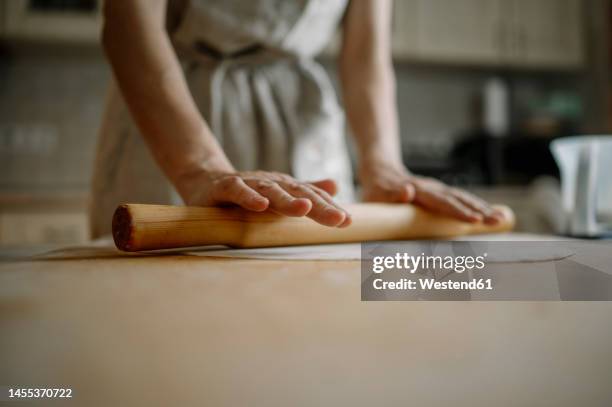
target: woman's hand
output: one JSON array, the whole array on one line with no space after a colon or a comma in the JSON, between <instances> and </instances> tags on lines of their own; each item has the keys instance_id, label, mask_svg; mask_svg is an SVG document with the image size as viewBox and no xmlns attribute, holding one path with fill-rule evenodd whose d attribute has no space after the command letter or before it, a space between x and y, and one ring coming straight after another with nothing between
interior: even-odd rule
<instances>
[{"instance_id":1,"label":"woman's hand","mask_svg":"<svg viewBox=\"0 0 612 407\"><path fill-rule=\"evenodd\" d=\"M477 222L482 221L488 224L494 224L504 219L504 214L494 209L485 201L465 191L448 186L441 182L431 178L421 177L410 174L402 164L394 165L379 162L378 164L362 167L360 174L363 190L363 200L379 202L400 202L413 203L433 212L453 217L468 222Z\"/></svg>"},{"instance_id":2,"label":"woman's hand","mask_svg":"<svg viewBox=\"0 0 612 407\"><path fill-rule=\"evenodd\" d=\"M237 205L249 210L259 212L269 209L282 215L297 217L306 216L323 225L335 227L347 227L351 222L351 216L333 201L332 197L336 192L337 188L335 182L329 179L311 182L300 182L288 175L274 172L257 171L241 172L225 172L199 171L186 177L175 183L179 192L187 205L201 206Z\"/></svg>"}]
</instances>

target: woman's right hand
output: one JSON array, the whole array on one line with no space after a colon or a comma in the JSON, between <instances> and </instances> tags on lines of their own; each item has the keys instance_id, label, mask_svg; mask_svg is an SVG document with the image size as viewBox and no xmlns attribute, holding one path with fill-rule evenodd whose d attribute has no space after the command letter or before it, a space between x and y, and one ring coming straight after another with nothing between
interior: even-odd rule
<instances>
[{"instance_id":1,"label":"woman's right hand","mask_svg":"<svg viewBox=\"0 0 612 407\"><path fill-rule=\"evenodd\" d=\"M262 171L229 172L199 171L176 182L178 190L186 205L201 206L237 205L248 210L259 212L269 209L282 215L297 217L306 216L323 225L334 227L347 227L351 222L350 214L334 202L332 196L336 194L337 187L335 182L330 179L308 182L301 182L286 174Z\"/></svg>"}]
</instances>

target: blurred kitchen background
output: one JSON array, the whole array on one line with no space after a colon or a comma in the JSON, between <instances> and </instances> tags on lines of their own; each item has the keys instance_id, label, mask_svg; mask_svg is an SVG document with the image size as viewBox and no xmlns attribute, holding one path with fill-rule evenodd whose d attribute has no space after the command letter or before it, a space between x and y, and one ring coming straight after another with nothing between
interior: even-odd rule
<instances>
[{"instance_id":1,"label":"blurred kitchen background","mask_svg":"<svg viewBox=\"0 0 612 407\"><path fill-rule=\"evenodd\" d=\"M447 182L469 188L488 199L509 204L518 213L520 231L544 233L552 231L549 220L541 216L533 199L541 195L537 189L559 175L547 145L555 138L577 134L612 134L612 0L395 0L393 19L393 45L404 160L410 169L417 173L439 177ZM102 19L100 0L0 0L0 244L82 243L88 240L87 216L88 192L100 117L110 72L97 41ZM320 59L334 75L334 55L337 45L332 43Z\"/></svg>"}]
</instances>

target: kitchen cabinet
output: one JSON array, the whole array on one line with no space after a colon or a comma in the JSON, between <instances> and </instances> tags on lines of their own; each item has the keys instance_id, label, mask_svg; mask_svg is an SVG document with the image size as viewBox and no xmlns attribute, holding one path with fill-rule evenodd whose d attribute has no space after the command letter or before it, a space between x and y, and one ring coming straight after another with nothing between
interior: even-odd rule
<instances>
[{"instance_id":1,"label":"kitchen cabinet","mask_svg":"<svg viewBox=\"0 0 612 407\"><path fill-rule=\"evenodd\" d=\"M392 51L394 58L400 58L409 56L411 50L415 50L418 45L418 29L419 25L418 10L418 3L412 0L404 1L394 1L392 21Z\"/></svg>"},{"instance_id":2,"label":"kitchen cabinet","mask_svg":"<svg viewBox=\"0 0 612 407\"><path fill-rule=\"evenodd\" d=\"M87 213L83 212L62 212L56 213L52 211L45 212L18 212L0 213L0 245L52 244L80 244L89 241Z\"/></svg>"},{"instance_id":3,"label":"kitchen cabinet","mask_svg":"<svg viewBox=\"0 0 612 407\"><path fill-rule=\"evenodd\" d=\"M101 24L101 0L0 0L0 7L3 11L2 19L4 27L2 36L8 40L44 42L56 42L90 44L97 43Z\"/></svg>"},{"instance_id":4,"label":"kitchen cabinet","mask_svg":"<svg viewBox=\"0 0 612 407\"><path fill-rule=\"evenodd\" d=\"M0 246L38 245L57 244L80 244L89 240L88 210L89 197L87 192L65 192L57 191L46 193L24 193L1 191L0 196Z\"/></svg>"},{"instance_id":5,"label":"kitchen cabinet","mask_svg":"<svg viewBox=\"0 0 612 407\"><path fill-rule=\"evenodd\" d=\"M580 0L514 0L515 9L514 27L515 45L511 59L528 66L549 66L570 67L580 65L582 57Z\"/></svg>"},{"instance_id":6,"label":"kitchen cabinet","mask_svg":"<svg viewBox=\"0 0 612 407\"><path fill-rule=\"evenodd\" d=\"M545 68L579 68L583 61L581 0L397 0L395 4L393 20L393 52L396 59L429 62Z\"/></svg>"},{"instance_id":7,"label":"kitchen cabinet","mask_svg":"<svg viewBox=\"0 0 612 407\"><path fill-rule=\"evenodd\" d=\"M501 54L501 32L502 0L401 0L396 2L394 21L395 54L399 57L413 57L430 61L452 61L494 63L500 62Z\"/></svg>"}]
</instances>

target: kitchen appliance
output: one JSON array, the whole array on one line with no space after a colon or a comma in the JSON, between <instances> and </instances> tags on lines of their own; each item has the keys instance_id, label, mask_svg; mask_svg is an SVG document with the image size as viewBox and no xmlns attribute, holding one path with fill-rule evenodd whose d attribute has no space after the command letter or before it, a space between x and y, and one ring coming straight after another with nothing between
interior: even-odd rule
<instances>
[{"instance_id":1,"label":"kitchen appliance","mask_svg":"<svg viewBox=\"0 0 612 407\"><path fill-rule=\"evenodd\" d=\"M601 237L605 235L612 235L612 135L591 135L587 136L578 136L556 139L551 144L551 150L559 168L561 179L561 196L565 219L563 232L572 236L593 237Z\"/></svg>"}]
</instances>

